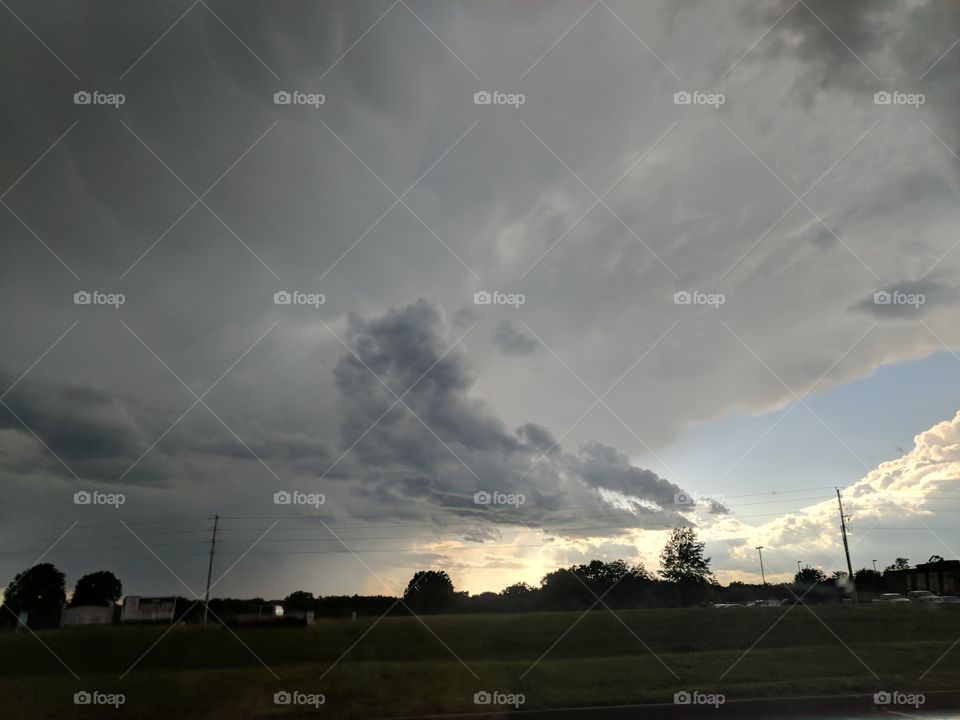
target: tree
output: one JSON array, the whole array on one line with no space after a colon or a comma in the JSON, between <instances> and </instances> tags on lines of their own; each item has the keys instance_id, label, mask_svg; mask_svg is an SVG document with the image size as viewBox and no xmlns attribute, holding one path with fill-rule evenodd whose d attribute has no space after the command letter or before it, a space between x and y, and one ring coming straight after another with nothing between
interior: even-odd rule
<instances>
[{"instance_id":1,"label":"tree","mask_svg":"<svg viewBox=\"0 0 960 720\"><path fill-rule=\"evenodd\" d=\"M686 584L706 584L712 581L712 577L709 566L711 558L704 556L705 543L699 542L694 528L674 528L661 554L661 574L667 581Z\"/></svg>"},{"instance_id":2,"label":"tree","mask_svg":"<svg viewBox=\"0 0 960 720\"><path fill-rule=\"evenodd\" d=\"M500 592L499 596L502 601L504 609L510 612L516 612L529 609L532 601L534 591L532 587L524 582L519 582L509 586Z\"/></svg>"},{"instance_id":3,"label":"tree","mask_svg":"<svg viewBox=\"0 0 960 720\"><path fill-rule=\"evenodd\" d=\"M15 616L22 612L28 612L28 624L32 627L55 626L59 623L60 609L65 600L65 575L50 563L40 563L17 575L7 587L4 594L4 604Z\"/></svg>"},{"instance_id":4,"label":"tree","mask_svg":"<svg viewBox=\"0 0 960 720\"><path fill-rule=\"evenodd\" d=\"M526 598L533 592L533 588L528 583L520 581L505 588L500 594L500 595L506 599L517 598Z\"/></svg>"},{"instance_id":5,"label":"tree","mask_svg":"<svg viewBox=\"0 0 960 720\"><path fill-rule=\"evenodd\" d=\"M403 601L412 610L422 612L441 612L449 609L452 604L455 594L453 585L449 575L444 571L422 570L416 572L404 592Z\"/></svg>"},{"instance_id":6,"label":"tree","mask_svg":"<svg viewBox=\"0 0 960 720\"><path fill-rule=\"evenodd\" d=\"M312 592L302 591L295 591L288 595L283 601L283 605L285 609L310 611L314 609L315 598Z\"/></svg>"},{"instance_id":7,"label":"tree","mask_svg":"<svg viewBox=\"0 0 960 720\"><path fill-rule=\"evenodd\" d=\"M825 582L827 578L824 572L818 568L813 567L808 565L794 575L794 584L799 585L807 586Z\"/></svg>"},{"instance_id":8,"label":"tree","mask_svg":"<svg viewBox=\"0 0 960 720\"><path fill-rule=\"evenodd\" d=\"M77 582L70 603L71 607L90 605L110 606L117 602L122 595L122 585L119 579L112 573L108 571L99 571L82 576Z\"/></svg>"},{"instance_id":9,"label":"tree","mask_svg":"<svg viewBox=\"0 0 960 720\"><path fill-rule=\"evenodd\" d=\"M565 610L584 609L589 606L595 598L592 598L590 591L583 578L577 574L577 566L562 568L549 572L541 579L540 590L541 597L548 608Z\"/></svg>"},{"instance_id":10,"label":"tree","mask_svg":"<svg viewBox=\"0 0 960 720\"><path fill-rule=\"evenodd\" d=\"M861 568L855 572L854 577L855 585L858 590L877 591L882 590L882 578L880 574L871 569L865 568Z\"/></svg>"},{"instance_id":11,"label":"tree","mask_svg":"<svg viewBox=\"0 0 960 720\"><path fill-rule=\"evenodd\" d=\"M944 562L944 558L942 556L934 554L927 561L928 564L939 563Z\"/></svg>"},{"instance_id":12,"label":"tree","mask_svg":"<svg viewBox=\"0 0 960 720\"><path fill-rule=\"evenodd\" d=\"M885 568L884 572L889 571L905 570L910 568L909 560L907 558L897 557L893 563Z\"/></svg>"}]
</instances>

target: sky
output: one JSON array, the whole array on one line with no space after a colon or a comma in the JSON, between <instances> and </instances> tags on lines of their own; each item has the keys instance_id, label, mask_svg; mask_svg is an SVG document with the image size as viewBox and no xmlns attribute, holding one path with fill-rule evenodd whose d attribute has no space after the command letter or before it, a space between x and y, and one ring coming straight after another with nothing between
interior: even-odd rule
<instances>
[{"instance_id":1,"label":"sky","mask_svg":"<svg viewBox=\"0 0 960 720\"><path fill-rule=\"evenodd\" d=\"M418 568L446 569L459 590L497 590L571 563L622 558L655 569L670 528L696 526L720 581L759 581L758 544L769 580L789 580L798 560L830 571L844 567L835 487L843 488L854 568L957 554L960 463L960 330L957 326L960 5L943 1L487 2L421 0L234 4L215 0L158 4L10 2L0 9L3 159L0 169L0 533L0 576L10 578L42 558L65 570L70 587L84 572L113 569L130 595L202 594L214 514L219 516L213 595L280 597L300 588L320 594L397 594Z\"/></svg>"}]
</instances>

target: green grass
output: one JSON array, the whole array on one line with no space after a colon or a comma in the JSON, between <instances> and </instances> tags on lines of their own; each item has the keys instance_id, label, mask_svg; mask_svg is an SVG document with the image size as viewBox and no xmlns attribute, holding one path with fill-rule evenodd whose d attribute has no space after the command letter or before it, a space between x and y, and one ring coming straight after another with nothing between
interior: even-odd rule
<instances>
[{"instance_id":1,"label":"green grass","mask_svg":"<svg viewBox=\"0 0 960 720\"><path fill-rule=\"evenodd\" d=\"M0 634L0 682L5 718L103 717L104 709L73 706L73 692L83 689L125 693L126 703L116 717L157 718L279 718L291 708L272 704L273 692L284 689L326 694L326 703L316 716L349 718L477 711L472 694L481 689L524 693L525 709L670 701L678 689L723 692L728 698L868 692L891 688L909 691L953 690L960 687L960 645L923 679L919 678L960 636L960 608L948 607L814 606L823 623L806 608L683 609L626 611L618 614L629 630L607 611L590 613L556 644L557 639L581 616L578 612L424 617L430 631L414 617L387 618L370 630L376 619L319 621L313 628L246 629L237 633L248 649L226 629L183 627L170 631L123 680L119 678L161 637L166 628L75 628L38 633L43 642L81 677L77 682L45 647L27 632Z\"/></svg>"}]
</instances>

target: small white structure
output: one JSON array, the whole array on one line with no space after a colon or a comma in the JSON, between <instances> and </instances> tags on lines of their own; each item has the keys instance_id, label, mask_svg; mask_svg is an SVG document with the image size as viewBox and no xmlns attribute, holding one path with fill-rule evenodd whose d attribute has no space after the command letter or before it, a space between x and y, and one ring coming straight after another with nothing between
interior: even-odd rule
<instances>
[{"instance_id":1,"label":"small white structure","mask_svg":"<svg viewBox=\"0 0 960 720\"><path fill-rule=\"evenodd\" d=\"M87 606L80 606L70 607L64 606L61 613L60 624L62 626L103 625L107 625L112 624L113 620L114 610L113 606L100 606L91 605Z\"/></svg>"},{"instance_id":2,"label":"small white structure","mask_svg":"<svg viewBox=\"0 0 960 720\"><path fill-rule=\"evenodd\" d=\"M174 620L176 599L172 597L150 598L138 596L125 596L121 613L121 623L169 622Z\"/></svg>"}]
</instances>

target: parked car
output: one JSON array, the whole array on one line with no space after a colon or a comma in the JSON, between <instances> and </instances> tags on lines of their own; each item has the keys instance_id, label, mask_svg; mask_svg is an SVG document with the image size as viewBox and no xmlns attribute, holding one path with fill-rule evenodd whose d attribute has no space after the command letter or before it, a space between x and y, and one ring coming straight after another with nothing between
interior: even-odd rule
<instances>
[{"instance_id":1,"label":"parked car","mask_svg":"<svg viewBox=\"0 0 960 720\"><path fill-rule=\"evenodd\" d=\"M878 598L873 599L872 602L876 603L899 604L909 604L911 601L907 598L897 593L885 593Z\"/></svg>"},{"instance_id":2,"label":"parked car","mask_svg":"<svg viewBox=\"0 0 960 720\"><path fill-rule=\"evenodd\" d=\"M960 597L953 595L949 595L947 596L942 596L941 600L943 604L960 604Z\"/></svg>"},{"instance_id":3,"label":"parked car","mask_svg":"<svg viewBox=\"0 0 960 720\"><path fill-rule=\"evenodd\" d=\"M942 599L938 596L931 592L926 590L917 590L908 592L908 596L909 601L920 604L938 604L942 603Z\"/></svg>"}]
</instances>

